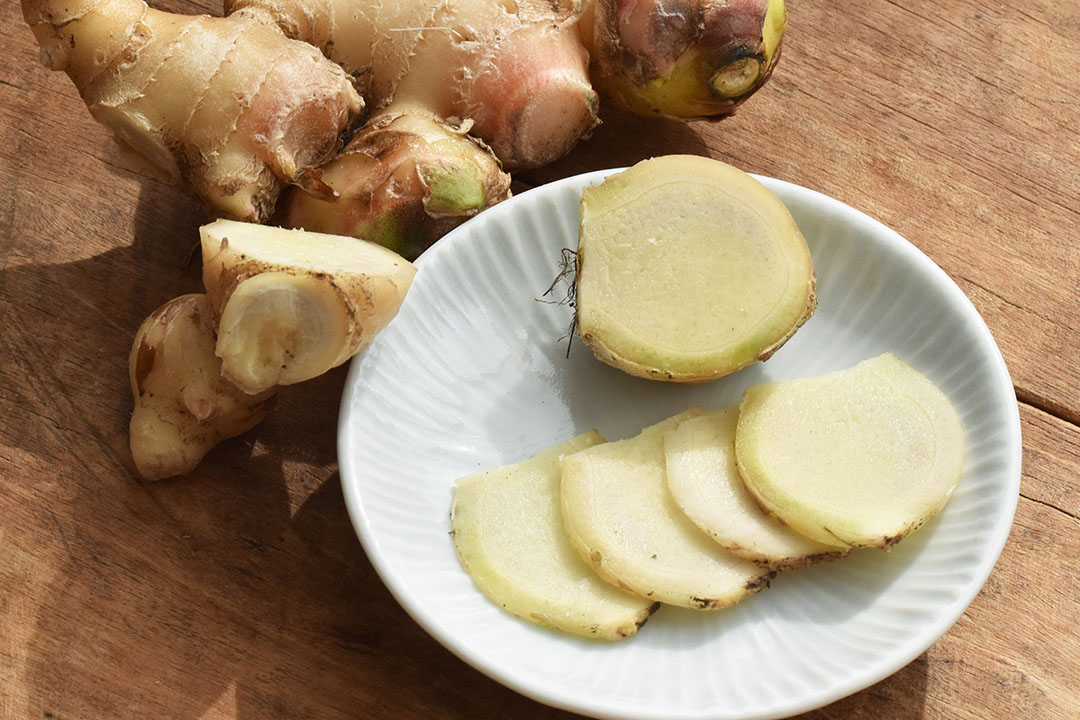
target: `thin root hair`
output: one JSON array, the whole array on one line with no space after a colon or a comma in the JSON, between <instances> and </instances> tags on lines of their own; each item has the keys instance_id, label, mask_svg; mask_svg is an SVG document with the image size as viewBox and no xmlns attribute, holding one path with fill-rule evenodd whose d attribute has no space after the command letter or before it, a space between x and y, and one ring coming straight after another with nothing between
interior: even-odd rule
<instances>
[{"instance_id":1,"label":"thin root hair","mask_svg":"<svg viewBox=\"0 0 1080 720\"><path fill-rule=\"evenodd\" d=\"M578 320L576 302L576 282L572 279L576 276L577 268L577 256L576 251L570 248L562 248L560 255L559 266L560 270L548 288L540 298L536 298L537 302L568 306L574 310L568 331L557 341L567 340L566 356L568 359ZM572 278L567 284L565 293L561 299L545 299L554 294L557 286L560 282L566 282L567 277Z\"/></svg>"}]
</instances>

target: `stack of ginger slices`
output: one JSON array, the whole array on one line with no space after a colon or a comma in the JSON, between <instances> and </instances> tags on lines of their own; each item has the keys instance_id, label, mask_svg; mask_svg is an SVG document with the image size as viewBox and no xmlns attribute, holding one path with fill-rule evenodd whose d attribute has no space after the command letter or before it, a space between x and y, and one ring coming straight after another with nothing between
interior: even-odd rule
<instances>
[{"instance_id":1,"label":"stack of ginger slices","mask_svg":"<svg viewBox=\"0 0 1080 720\"><path fill-rule=\"evenodd\" d=\"M515 615L566 632L612 640L633 635L662 604L707 610L729 607L765 587L776 572L840 557L859 547L888 548L927 521L946 504L962 472L964 441L960 418L946 396L931 381L889 353L821 377L781 381L749 388L737 406L707 414L697 407L643 429L637 436L609 443L594 429L516 464L461 478L455 486L451 519L453 536L462 565L485 596Z\"/></svg>"}]
</instances>

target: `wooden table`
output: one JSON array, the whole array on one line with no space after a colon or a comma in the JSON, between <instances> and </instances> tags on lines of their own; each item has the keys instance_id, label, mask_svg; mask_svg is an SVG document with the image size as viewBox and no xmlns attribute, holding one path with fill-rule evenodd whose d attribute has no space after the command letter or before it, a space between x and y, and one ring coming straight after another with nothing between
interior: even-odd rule
<instances>
[{"instance_id":1,"label":"wooden table","mask_svg":"<svg viewBox=\"0 0 1080 720\"><path fill-rule=\"evenodd\" d=\"M414 624L379 581L354 535L341 496L335 453L335 424L344 370L281 392L273 415L257 429L216 449L191 477L153 484L136 480L127 446L129 345L140 320L165 300L200 288L198 263L189 260L204 216L185 194L140 170L90 118L67 78L37 65L37 48L13 0L0 9L4 62L0 69L0 643L0 715L4 718L176 718L181 719L568 717L499 686L452 656ZM518 176L519 187L671 152L702 153L824 192L887 223L933 258L971 298L996 336L1014 380L1024 432L1024 472L1014 528L996 569L968 611L940 641L893 677L805 718L1063 719L1080 717L1080 137L1080 6L1067 2L789 0L790 26L781 63L770 84L732 118L718 123L646 122L610 111L592 138L556 165ZM218 4L170 0L172 9L218 13Z\"/></svg>"}]
</instances>

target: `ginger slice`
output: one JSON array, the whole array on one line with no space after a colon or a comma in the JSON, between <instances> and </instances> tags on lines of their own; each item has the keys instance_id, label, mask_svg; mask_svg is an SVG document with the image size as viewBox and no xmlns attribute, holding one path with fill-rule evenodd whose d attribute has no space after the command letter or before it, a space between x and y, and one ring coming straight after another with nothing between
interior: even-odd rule
<instances>
[{"instance_id":1,"label":"ginger slice","mask_svg":"<svg viewBox=\"0 0 1080 720\"><path fill-rule=\"evenodd\" d=\"M361 350L395 317L415 274L415 267L397 254L378 245L353 238L220 220L201 228L204 284L219 316L216 352L222 360L222 374L244 390L253 393L278 385L290 384L313 378L344 362Z\"/></svg>"},{"instance_id":2,"label":"ginger slice","mask_svg":"<svg viewBox=\"0 0 1080 720\"><path fill-rule=\"evenodd\" d=\"M695 524L715 539L720 545L741 558L777 569L790 569L837 557L845 553L848 548L818 543L794 532L763 511L744 486L735 461L734 443L739 407L734 407L688 419L664 436L668 486L676 503Z\"/></svg>"},{"instance_id":3,"label":"ginger slice","mask_svg":"<svg viewBox=\"0 0 1080 720\"><path fill-rule=\"evenodd\" d=\"M717 378L769 357L810 317L816 307L815 278L809 249L793 218L781 201L759 182L736 168L704 157L665 156L642 162L582 192L576 290L578 334L599 359L636 376L680 382L700 382Z\"/></svg>"},{"instance_id":4,"label":"ginger slice","mask_svg":"<svg viewBox=\"0 0 1080 720\"><path fill-rule=\"evenodd\" d=\"M781 381L747 389L742 402L735 440L737 463L747 488L763 506L799 533L820 542L860 547L887 548L921 526L945 505L959 479L963 462L964 442L961 420L945 395L929 379L888 353L846 369L817 378Z\"/></svg>"},{"instance_id":5,"label":"ginger slice","mask_svg":"<svg viewBox=\"0 0 1080 720\"><path fill-rule=\"evenodd\" d=\"M722 548L691 522L676 505L668 489L665 476L664 434L682 421L701 413L696 408L649 427L633 438L600 445L565 456L561 461L562 478L561 497L563 518L571 544L603 579L639 595L668 604L698 609L717 609L727 607L760 590L774 573L735 556Z\"/></svg>"},{"instance_id":6,"label":"ginger slice","mask_svg":"<svg viewBox=\"0 0 1080 720\"><path fill-rule=\"evenodd\" d=\"M634 635L658 604L620 590L600 580L571 548L564 532L559 503L559 457L604 442L599 432L592 430L520 462L457 480L451 514L452 533L461 563L483 593L511 613L542 625L576 634L612 640Z\"/></svg>"}]
</instances>

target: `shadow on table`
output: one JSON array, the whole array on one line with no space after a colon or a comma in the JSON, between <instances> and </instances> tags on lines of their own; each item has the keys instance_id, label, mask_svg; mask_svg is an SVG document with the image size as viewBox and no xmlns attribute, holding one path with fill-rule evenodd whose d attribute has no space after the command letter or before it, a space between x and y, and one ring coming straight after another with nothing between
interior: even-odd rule
<instances>
[{"instance_id":1,"label":"shadow on table","mask_svg":"<svg viewBox=\"0 0 1080 720\"><path fill-rule=\"evenodd\" d=\"M608 104L601 110L602 123L572 151L562 158L540 168L514 173L514 178L527 186L534 186L568 176L591 171L632 165L646 158L668 154L712 154L708 146L695 129L702 122L723 122L723 120L691 123L667 118L644 118L618 109Z\"/></svg>"},{"instance_id":2,"label":"shadow on table","mask_svg":"<svg viewBox=\"0 0 1080 720\"><path fill-rule=\"evenodd\" d=\"M20 599L22 638L17 668L22 716L30 718L140 718L265 720L275 718L433 717L462 718L519 716L524 705L533 717L558 717L562 713L533 704L478 674L432 640L398 606L365 558L346 513L335 468L337 409L346 369L280 392L271 416L253 431L220 445L190 477L147 484L135 479L127 446L128 397L127 358L132 336L143 317L168 298L200 289L198 263L185 263L202 220L193 206L179 203L170 189L148 182L136 220L135 243L71 263L47 265L5 263L0 273L0 309L5 325L3 372L5 403L15 411L4 421L3 442L33 457L23 484L33 488L34 507L27 510L42 540L24 550L34 555L32 597ZM8 247L8 261L21 255L17 237Z\"/></svg>"},{"instance_id":3,"label":"shadow on table","mask_svg":"<svg viewBox=\"0 0 1080 720\"><path fill-rule=\"evenodd\" d=\"M336 474L317 484L294 514L279 470L290 452L310 449L288 448L251 458L235 479L195 477L145 487L129 479L125 492L112 482L107 503L131 508L103 525L98 501L78 503L72 515L60 518L68 552L38 600L37 626L27 649L25 675L31 717L199 718L222 717L243 719L376 717L386 707L388 717L498 717L500 708L515 704L511 692L483 679L432 641L395 603L364 557L345 511ZM211 460L229 466L246 460L227 450Z\"/></svg>"},{"instance_id":4,"label":"shadow on table","mask_svg":"<svg viewBox=\"0 0 1080 720\"><path fill-rule=\"evenodd\" d=\"M891 720L924 720L929 665L927 654L924 653L895 674L855 695L847 697L818 710L799 716L801 720L880 720L884 718Z\"/></svg>"}]
</instances>

